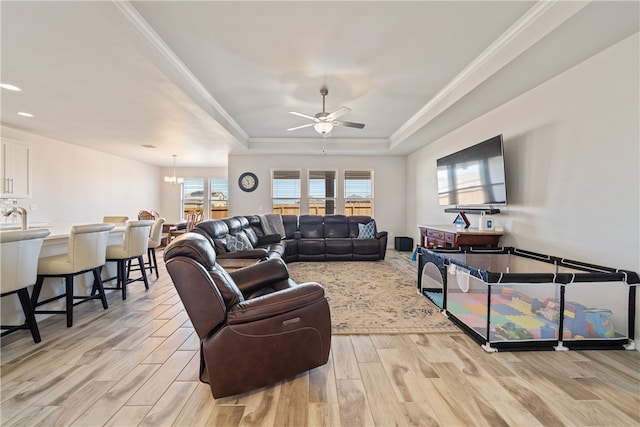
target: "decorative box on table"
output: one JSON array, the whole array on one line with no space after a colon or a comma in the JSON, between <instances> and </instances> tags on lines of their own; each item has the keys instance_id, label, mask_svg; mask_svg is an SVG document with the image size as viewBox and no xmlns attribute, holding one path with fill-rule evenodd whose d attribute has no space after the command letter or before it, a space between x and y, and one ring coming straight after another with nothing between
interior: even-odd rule
<instances>
[{"instance_id":1,"label":"decorative box on table","mask_svg":"<svg viewBox=\"0 0 640 427\"><path fill-rule=\"evenodd\" d=\"M640 281L637 273L625 270L614 269L507 247L496 249L420 249L418 280L420 291L437 305L459 326L479 343L486 351L536 349L553 349L560 350L584 348L597 349L634 349L634 334L636 286Z\"/></svg>"}]
</instances>

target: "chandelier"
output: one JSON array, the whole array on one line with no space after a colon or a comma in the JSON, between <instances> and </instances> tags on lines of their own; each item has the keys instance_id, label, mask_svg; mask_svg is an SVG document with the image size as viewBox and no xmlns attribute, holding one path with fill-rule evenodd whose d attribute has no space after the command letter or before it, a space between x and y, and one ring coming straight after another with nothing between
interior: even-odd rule
<instances>
[{"instance_id":1,"label":"chandelier","mask_svg":"<svg viewBox=\"0 0 640 427\"><path fill-rule=\"evenodd\" d=\"M184 178L176 176L176 159L177 155L173 154L173 176L165 176L164 178L164 182L167 183L174 185L178 184L182 184L184 182Z\"/></svg>"}]
</instances>

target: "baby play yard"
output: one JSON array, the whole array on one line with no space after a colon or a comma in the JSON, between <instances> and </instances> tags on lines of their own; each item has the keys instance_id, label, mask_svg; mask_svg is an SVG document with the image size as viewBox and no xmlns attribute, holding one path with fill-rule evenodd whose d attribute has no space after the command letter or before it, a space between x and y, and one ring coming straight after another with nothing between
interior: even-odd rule
<instances>
[{"instance_id":1,"label":"baby play yard","mask_svg":"<svg viewBox=\"0 0 640 427\"><path fill-rule=\"evenodd\" d=\"M538 349L566 350L571 348L634 349L635 291L639 279L637 273L583 263L511 248L489 249L430 249L420 248L418 284L422 293L442 309L444 313L488 351Z\"/></svg>"}]
</instances>

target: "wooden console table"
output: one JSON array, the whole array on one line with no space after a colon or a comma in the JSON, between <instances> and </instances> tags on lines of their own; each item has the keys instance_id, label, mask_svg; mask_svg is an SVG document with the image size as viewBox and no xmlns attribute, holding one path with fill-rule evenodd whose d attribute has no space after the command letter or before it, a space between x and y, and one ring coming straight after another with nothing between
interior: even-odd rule
<instances>
[{"instance_id":1,"label":"wooden console table","mask_svg":"<svg viewBox=\"0 0 640 427\"><path fill-rule=\"evenodd\" d=\"M456 248L463 247L498 247L500 238L505 232L496 230L488 231L468 228L464 229L458 228L454 225L418 225L420 232L420 245L427 248L434 247Z\"/></svg>"}]
</instances>

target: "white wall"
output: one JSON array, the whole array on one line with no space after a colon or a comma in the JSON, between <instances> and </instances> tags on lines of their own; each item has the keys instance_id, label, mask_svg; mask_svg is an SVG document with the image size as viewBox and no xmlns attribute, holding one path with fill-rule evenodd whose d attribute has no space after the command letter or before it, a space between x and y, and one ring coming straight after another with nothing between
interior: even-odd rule
<instances>
[{"instance_id":1,"label":"white wall","mask_svg":"<svg viewBox=\"0 0 640 427\"><path fill-rule=\"evenodd\" d=\"M301 170L304 188L308 170L337 170L339 178L344 176L344 170L374 170L374 211L373 216L376 220L378 230L390 232L389 241L392 246L394 236L403 235L405 228L405 171L406 158L393 156L337 156L331 155L299 156L231 155L229 161L230 215L237 215L267 213L271 212L271 170ZM242 172L254 172L260 181L258 187L254 192L246 193L239 189L237 181ZM338 195L343 191L339 187Z\"/></svg>"},{"instance_id":2,"label":"white wall","mask_svg":"<svg viewBox=\"0 0 640 427\"><path fill-rule=\"evenodd\" d=\"M437 201L436 159L500 133L504 134L509 206L494 219L507 231L502 244L601 265L640 272L640 147L639 67L640 36L635 34L553 79L447 135L408 157L407 169L409 200L414 196L416 201L407 223L417 237L417 224L438 224L451 223L456 215L444 213ZM640 334L640 322L636 321L636 331Z\"/></svg>"},{"instance_id":3,"label":"white wall","mask_svg":"<svg viewBox=\"0 0 640 427\"><path fill-rule=\"evenodd\" d=\"M28 144L32 147L32 166L33 196L31 200L19 200L18 204L29 210L29 222L42 222L47 221L54 224L101 222L104 215L126 215L135 220L140 210L160 209L160 183L162 178L160 168L135 161L24 132L3 126L2 137ZM30 210L31 205L36 205L38 210Z\"/></svg>"}]
</instances>

